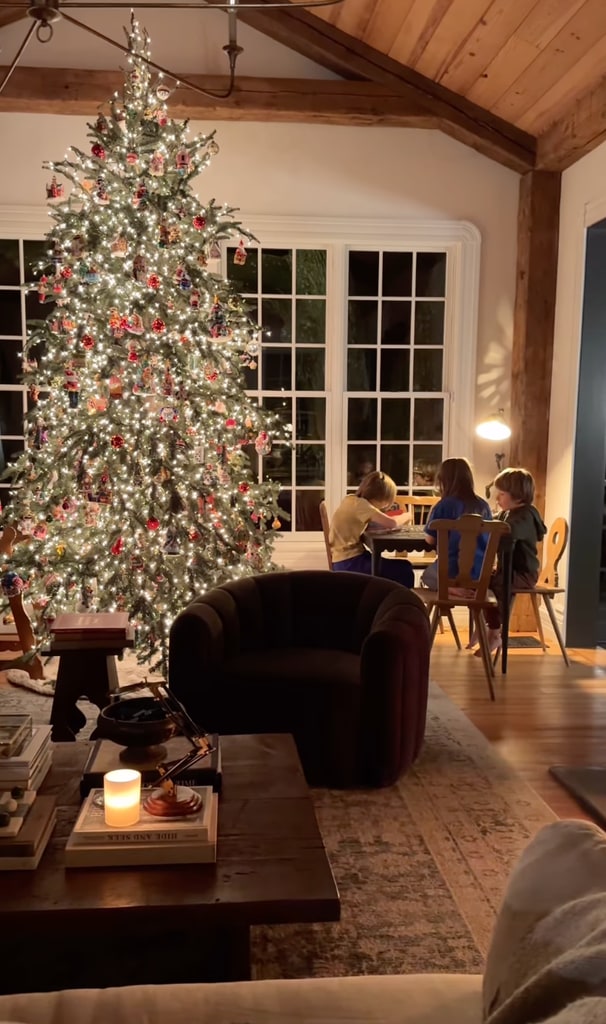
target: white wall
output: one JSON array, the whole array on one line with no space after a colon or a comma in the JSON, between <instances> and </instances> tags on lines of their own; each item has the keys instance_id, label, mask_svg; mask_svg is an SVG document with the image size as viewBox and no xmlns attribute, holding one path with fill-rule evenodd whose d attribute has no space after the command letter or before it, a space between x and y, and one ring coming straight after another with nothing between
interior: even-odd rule
<instances>
[{"instance_id":1,"label":"white wall","mask_svg":"<svg viewBox=\"0 0 606 1024\"><path fill-rule=\"evenodd\" d=\"M371 127L367 128L226 122L217 124L192 124L192 131L207 131L216 126L220 151L198 181L201 199L215 198L241 208L244 222L255 233L255 214L406 219L450 219L471 221L480 231L482 242L478 337L476 416L481 417L509 403L511 338L515 281L518 175L436 131ZM61 159L70 145L86 148L86 119L68 116L0 114L0 136L3 154L0 160L0 202L4 205L44 206L47 174L41 167L43 161ZM494 444L470 440L469 451L457 452L473 459L479 486L494 476Z\"/></svg>"},{"instance_id":2,"label":"white wall","mask_svg":"<svg viewBox=\"0 0 606 1024\"><path fill-rule=\"evenodd\" d=\"M550 522L559 515L563 515L570 521L580 346L586 228L606 216L606 143L564 172L562 180L556 314L555 325L546 505L546 521ZM566 566L562 563L561 579L565 586Z\"/></svg>"}]
</instances>

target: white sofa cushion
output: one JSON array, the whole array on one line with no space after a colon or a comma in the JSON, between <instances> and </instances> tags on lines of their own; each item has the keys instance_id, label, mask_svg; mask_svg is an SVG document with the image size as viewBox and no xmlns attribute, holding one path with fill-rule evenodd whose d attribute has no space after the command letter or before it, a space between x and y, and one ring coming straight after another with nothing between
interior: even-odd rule
<instances>
[{"instance_id":1,"label":"white sofa cushion","mask_svg":"<svg viewBox=\"0 0 606 1024\"><path fill-rule=\"evenodd\" d=\"M484 1019L491 1024L516 1024L539 1021L566 1022L570 1019L582 1024L595 1018L606 1022L606 978L606 836L596 825L580 820L555 822L541 829L523 853L511 875L497 920L487 960L483 986Z\"/></svg>"},{"instance_id":2,"label":"white sofa cushion","mask_svg":"<svg viewBox=\"0 0 606 1024\"><path fill-rule=\"evenodd\" d=\"M0 1014L27 1024L172 1024L445 1024L481 1024L481 977L477 975L446 975L437 973L421 975L376 976L160 986L138 986L100 990L79 990L0 997Z\"/></svg>"}]
</instances>

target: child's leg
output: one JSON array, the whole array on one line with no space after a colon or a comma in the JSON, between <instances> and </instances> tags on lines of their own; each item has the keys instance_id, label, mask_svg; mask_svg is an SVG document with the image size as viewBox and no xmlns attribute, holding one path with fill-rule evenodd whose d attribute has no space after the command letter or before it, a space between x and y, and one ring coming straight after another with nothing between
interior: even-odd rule
<instances>
[{"instance_id":1,"label":"child's leg","mask_svg":"<svg viewBox=\"0 0 606 1024\"><path fill-rule=\"evenodd\" d=\"M393 580L409 588L414 588L415 583L414 578L414 571L410 562L406 559L394 559L380 558L380 573L381 577Z\"/></svg>"},{"instance_id":2,"label":"child's leg","mask_svg":"<svg viewBox=\"0 0 606 1024\"><path fill-rule=\"evenodd\" d=\"M367 551L352 558L336 562L333 562L333 571L356 572L371 575L372 565L371 555Z\"/></svg>"}]
</instances>

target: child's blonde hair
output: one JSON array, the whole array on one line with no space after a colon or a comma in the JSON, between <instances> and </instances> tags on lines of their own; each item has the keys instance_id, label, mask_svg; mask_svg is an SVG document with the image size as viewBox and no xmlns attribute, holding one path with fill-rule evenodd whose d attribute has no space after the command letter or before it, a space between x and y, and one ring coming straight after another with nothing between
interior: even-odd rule
<instances>
[{"instance_id":1,"label":"child's blonde hair","mask_svg":"<svg viewBox=\"0 0 606 1024\"><path fill-rule=\"evenodd\" d=\"M532 474L526 469L520 467L518 468L507 468L498 474L494 480L494 487L498 490L509 494L514 501L529 505L533 503L535 492L535 483Z\"/></svg>"},{"instance_id":2,"label":"child's blonde hair","mask_svg":"<svg viewBox=\"0 0 606 1024\"><path fill-rule=\"evenodd\" d=\"M372 503L379 503L383 507L387 507L393 504L397 493L397 487L393 480L385 473L378 471L373 471L365 476L361 482L356 493L358 497L362 497Z\"/></svg>"}]
</instances>

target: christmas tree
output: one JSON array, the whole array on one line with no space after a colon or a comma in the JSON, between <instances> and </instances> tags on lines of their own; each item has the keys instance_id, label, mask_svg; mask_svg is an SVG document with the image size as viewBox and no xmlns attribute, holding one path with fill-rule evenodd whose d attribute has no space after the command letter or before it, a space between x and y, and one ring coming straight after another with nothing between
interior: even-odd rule
<instances>
[{"instance_id":1,"label":"christmas tree","mask_svg":"<svg viewBox=\"0 0 606 1024\"><path fill-rule=\"evenodd\" d=\"M239 296L220 275L221 240L239 238L235 261L246 259L242 229L230 208L197 201L191 182L219 149L212 135L189 138L187 124L169 119L166 102L171 92L149 67L149 39L133 18L122 99L117 94L89 129L90 155L73 147L65 160L47 165L52 174L47 190L54 225L49 234L49 265L38 268L37 287L41 303L53 303L49 316L30 325L22 369L30 400L26 428L29 443L8 472L13 488L3 519L26 538L16 545L2 585L6 596L21 590L38 614L37 633L42 637L56 613L63 610L126 610L136 628L138 660L166 670L168 632L173 618L196 595L217 584L271 568L272 544L279 526L276 485L258 482L251 460L268 453L273 439L285 432L244 390L242 368L257 361L258 331Z\"/></svg>"}]
</instances>

